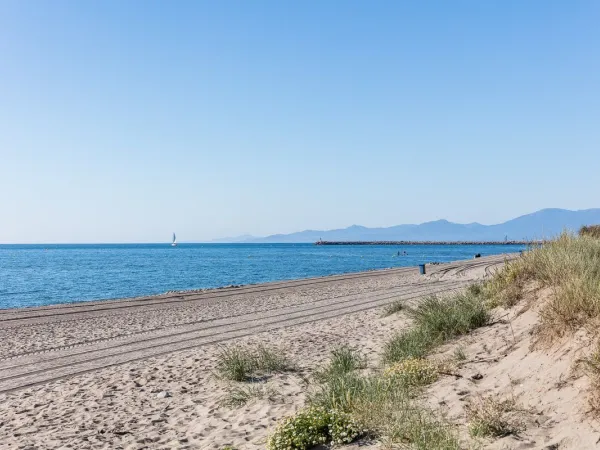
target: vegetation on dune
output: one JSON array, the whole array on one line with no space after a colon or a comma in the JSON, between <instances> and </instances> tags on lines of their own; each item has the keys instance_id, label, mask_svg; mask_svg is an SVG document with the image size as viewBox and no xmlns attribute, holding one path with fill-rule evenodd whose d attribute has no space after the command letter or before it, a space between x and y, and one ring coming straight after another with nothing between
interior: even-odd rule
<instances>
[{"instance_id":1,"label":"vegetation on dune","mask_svg":"<svg viewBox=\"0 0 600 450\"><path fill-rule=\"evenodd\" d=\"M428 359L420 358L408 358L392 365L384 370L384 376L396 378L399 383L405 386L423 386L432 383L438 379L439 373L438 365L435 362Z\"/></svg>"},{"instance_id":2,"label":"vegetation on dune","mask_svg":"<svg viewBox=\"0 0 600 450\"><path fill-rule=\"evenodd\" d=\"M267 442L267 450L299 450L311 448L326 443L339 444L351 443L361 433L358 425L349 414L338 410L330 410L316 406L309 406L296 414L281 421Z\"/></svg>"},{"instance_id":3,"label":"vegetation on dune","mask_svg":"<svg viewBox=\"0 0 600 450\"><path fill-rule=\"evenodd\" d=\"M495 396L488 396L472 400L467 406L467 419L469 422L469 432L474 437L500 437L512 434L516 434L524 430L525 426L521 416L521 412L517 407L516 403L513 398L505 399L501 399Z\"/></svg>"},{"instance_id":4,"label":"vegetation on dune","mask_svg":"<svg viewBox=\"0 0 600 450\"><path fill-rule=\"evenodd\" d=\"M354 350L347 347L341 347L333 351L328 365L315 374L319 384L316 390L309 398L309 406L296 415L285 420L269 438L269 449L274 450L284 449L289 450L311 448L314 444L308 442L329 443L349 442L362 435L381 438L392 444L403 444L403 448L453 450L460 448L459 441L454 429L430 411L418 405L414 398L417 389L434 381L438 376L436 363L423 359L413 359L391 366L381 373L363 375L357 370L365 366L364 357ZM338 430L337 434L332 434L330 430ZM316 435L316 429L322 430ZM314 419L307 420L308 415Z\"/></svg>"},{"instance_id":5,"label":"vegetation on dune","mask_svg":"<svg viewBox=\"0 0 600 450\"><path fill-rule=\"evenodd\" d=\"M591 225L589 226L584 226L580 228L579 233L580 236L587 236L596 238L600 238L600 225Z\"/></svg>"},{"instance_id":6,"label":"vegetation on dune","mask_svg":"<svg viewBox=\"0 0 600 450\"><path fill-rule=\"evenodd\" d=\"M409 358L422 358L437 346L448 340L467 333L476 328L487 325L492 317L481 293L472 288L465 292L457 294L450 298L444 299L434 296L428 298L415 308L407 309L407 314L414 320L414 326L407 331L397 334L385 345L383 357L385 363L389 364Z\"/></svg>"},{"instance_id":7,"label":"vegetation on dune","mask_svg":"<svg viewBox=\"0 0 600 450\"><path fill-rule=\"evenodd\" d=\"M345 442L361 435L376 437L393 447L397 445L407 449L452 450L461 448L461 443L454 428L417 402L417 394L422 387L435 381L444 368L427 357L437 346L492 322L492 308L514 306L529 288L549 288L552 294L541 310L541 323L537 333L553 338L566 332L597 323L600 315L600 226L583 228L579 236L564 234L540 247L530 249L520 257L508 263L487 281L470 286L466 291L446 298L430 297L414 308L394 303L383 312L386 316L401 310L412 320L412 327L392 337L384 346L382 370L366 375L357 369L365 368L365 358L353 348L341 347L333 351L328 365L316 372L317 389L309 396L308 408L284 422L269 439L270 449L309 449L313 442L326 443L335 440L331 433L333 417L343 417L338 428L343 430ZM520 432L524 427L521 412L512 399L486 397L469 402L467 409L469 431L473 437L496 437ZM600 345L598 351L583 361L600 393ZM463 361L467 358L463 348L458 348L453 356L456 361ZM290 441L291 436L311 436L303 440ZM316 438L311 433L316 429L322 430Z\"/></svg>"},{"instance_id":8,"label":"vegetation on dune","mask_svg":"<svg viewBox=\"0 0 600 450\"><path fill-rule=\"evenodd\" d=\"M341 376L366 367L366 357L360 353L357 349L344 345L342 345L332 350L329 363L323 368L316 371L314 375L318 381L327 381L337 376Z\"/></svg>"},{"instance_id":9,"label":"vegetation on dune","mask_svg":"<svg viewBox=\"0 0 600 450\"><path fill-rule=\"evenodd\" d=\"M547 242L541 247L525 253L522 257L511 262L484 286L486 296L493 299L495 305L511 306L522 297L525 287L529 285L550 289L552 294L540 313L541 321L538 329L541 335L550 339L562 336L566 331L573 331L597 322L600 317L600 240L584 233L578 237L565 233L555 240Z\"/></svg>"}]
</instances>

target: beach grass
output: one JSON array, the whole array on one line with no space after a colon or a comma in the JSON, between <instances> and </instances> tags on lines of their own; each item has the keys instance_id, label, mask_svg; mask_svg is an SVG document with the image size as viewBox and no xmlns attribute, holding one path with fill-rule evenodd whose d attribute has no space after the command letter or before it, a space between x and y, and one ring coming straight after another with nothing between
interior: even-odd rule
<instances>
[{"instance_id":1,"label":"beach grass","mask_svg":"<svg viewBox=\"0 0 600 450\"><path fill-rule=\"evenodd\" d=\"M589 226L584 226L580 228L579 233L580 236L587 236L595 238L600 238L600 225L591 225Z\"/></svg>"},{"instance_id":2,"label":"beach grass","mask_svg":"<svg viewBox=\"0 0 600 450\"><path fill-rule=\"evenodd\" d=\"M386 317L395 314L404 310L405 306L404 302L400 300L397 300L385 306L383 310L382 317Z\"/></svg>"},{"instance_id":3,"label":"beach grass","mask_svg":"<svg viewBox=\"0 0 600 450\"><path fill-rule=\"evenodd\" d=\"M474 437L501 437L513 434L517 434L525 429L525 425L522 416L521 410L517 407L516 402L513 398L509 398L503 399L497 396L492 395L471 400L466 406L467 416L467 420L469 424L469 433Z\"/></svg>"},{"instance_id":4,"label":"beach grass","mask_svg":"<svg viewBox=\"0 0 600 450\"><path fill-rule=\"evenodd\" d=\"M223 379L240 382L251 380L259 376L270 374L274 372L293 371L294 367L281 349L273 347L268 347L261 344L254 346L248 346L234 345L221 347L217 357L216 371L219 377Z\"/></svg>"},{"instance_id":5,"label":"beach grass","mask_svg":"<svg viewBox=\"0 0 600 450\"><path fill-rule=\"evenodd\" d=\"M460 448L460 441L454 428L434 413L421 405L415 400L416 388L433 382L437 377L433 364L424 360L406 362L403 367L393 366L384 372L366 375L362 375L355 370L349 371L328 371L328 378L322 379L317 391L309 399L310 404L326 410L342 411L350 415L364 434L388 443L391 448L402 444L405 448L422 449L456 450Z\"/></svg>"},{"instance_id":6,"label":"beach grass","mask_svg":"<svg viewBox=\"0 0 600 450\"><path fill-rule=\"evenodd\" d=\"M395 335L385 344L382 358L383 370L364 374L362 358L355 348L341 347L332 353L329 364L315 373L318 385L308 399L309 406L334 411L343 411L360 427L362 434L377 438L389 448L448 450L464 448L455 428L438 414L419 403L418 399L423 387L435 381L442 369L427 358L439 345L492 323L492 310L497 307L507 308L516 305L532 289L549 288L551 294L541 308L538 333L555 337L584 327L594 333L600 323L600 240L594 229L581 232L579 236L565 233L556 239L523 253L521 257L507 263L488 280L471 285L463 292L444 297L430 296L413 308L396 302L384 309L384 316L403 311L412 322L410 328ZM471 400L466 407L469 433L474 438L499 437L519 433L525 429L522 411L513 399L492 395ZM583 360L587 373L592 379L592 404L600 412L600 343L595 352ZM454 350L454 364L465 361L467 357L463 348L459 347Z\"/></svg>"},{"instance_id":7,"label":"beach grass","mask_svg":"<svg viewBox=\"0 0 600 450\"><path fill-rule=\"evenodd\" d=\"M565 334L591 325L600 319L600 240L585 233L579 236L564 233L553 241L546 242L542 247L524 253L522 257L509 263L491 280L485 286L486 295L493 300L495 305L510 306L523 297L526 286L550 289L549 301L540 310L540 325L537 330L541 336L552 340Z\"/></svg>"},{"instance_id":8,"label":"beach grass","mask_svg":"<svg viewBox=\"0 0 600 450\"><path fill-rule=\"evenodd\" d=\"M489 309L486 305L482 292L470 289L465 292L456 294L448 298L442 298L435 296L430 296L415 308L409 308L405 311L409 317L413 319L413 326L408 330L395 335L385 345L383 357L385 363L390 364L408 358L422 358L435 347L451 339L469 332L479 327L487 325L491 319Z\"/></svg>"},{"instance_id":9,"label":"beach grass","mask_svg":"<svg viewBox=\"0 0 600 450\"><path fill-rule=\"evenodd\" d=\"M234 385L228 386L227 394L218 402L223 406L233 408L242 406L256 399L260 400L265 398L272 399L276 397L278 393L273 386L263 383L248 383L250 384Z\"/></svg>"},{"instance_id":10,"label":"beach grass","mask_svg":"<svg viewBox=\"0 0 600 450\"><path fill-rule=\"evenodd\" d=\"M341 345L341 346L334 348L331 352L329 363L324 367L315 371L314 376L318 381L325 382L333 378L350 373L358 369L365 369L367 362L366 357L359 352L358 349L345 345Z\"/></svg>"}]
</instances>

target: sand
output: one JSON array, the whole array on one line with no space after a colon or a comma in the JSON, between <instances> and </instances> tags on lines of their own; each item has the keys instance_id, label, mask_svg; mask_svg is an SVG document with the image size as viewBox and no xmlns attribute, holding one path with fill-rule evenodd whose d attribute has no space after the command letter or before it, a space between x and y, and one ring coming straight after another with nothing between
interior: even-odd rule
<instances>
[{"instance_id":1,"label":"sand","mask_svg":"<svg viewBox=\"0 0 600 450\"><path fill-rule=\"evenodd\" d=\"M185 448L220 449L229 444L239 449L263 449L268 434L278 420L303 406L311 373L327 360L329 351L340 343L359 346L373 366L377 366L383 345L393 332L408 326L401 314L382 318L381 307L398 299L414 303L427 294L451 292L487 275L504 262L504 255L427 267L428 274L421 277L415 267L192 293L177 293L139 299L74 304L62 306L0 311L0 448L132 448ZM528 375L539 370L538 363L556 364L557 355L529 354L528 331L536 313L533 309L511 322L480 330L486 337L470 336L464 347L471 357L506 355L492 363L473 362L463 368L465 379L446 378L438 382L429 400L436 407L445 408L454 422L464 421L463 401L456 392L468 390L470 396L493 390L501 391L509 384L527 405L542 411L537 421L546 425L526 434L530 447L522 447L524 441L489 442L490 448L538 448L560 441L561 448L584 448L599 437L576 412L582 386L561 390L550 404L554 412L541 408L552 382L544 378L540 386ZM221 405L231 385L213 376L220 345L258 342L282 348L298 367L298 371L269 376L261 387L269 394L238 408ZM521 388L501 375L506 371L525 380ZM484 378L475 384L467 376L475 370L482 371ZM511 337L511 352L503 348ZM522 363L528 356L536 362ZM536 394L533 387L546 389ZM489 340L486 350L479 348Z\"/></svg>"}]
</instances>

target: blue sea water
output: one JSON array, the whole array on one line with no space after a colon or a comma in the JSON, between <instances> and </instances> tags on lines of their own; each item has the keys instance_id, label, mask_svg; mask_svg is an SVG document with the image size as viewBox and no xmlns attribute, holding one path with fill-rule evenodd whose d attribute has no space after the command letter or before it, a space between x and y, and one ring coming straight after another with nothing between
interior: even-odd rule
<instances>
[{"instance_id":1,"label":"blue sea water","mask_svg":"<svg viewBox=\"0 0 600 450\"><path fill-rule=\"evenodd\" d=\"M316 246L312 244L181 244L176 247L162 244L90 245L0 245L0 308L34 306L92 300L130 297L163 293L167 291L206 288L284 280L421 264L429 262L444 262L472 258L475 253L488 255L522 251L522 246L487 245L475 246L448 245L442 246ZM408 254L397 257L397 251Z\"/></svg>"}]
</instances>

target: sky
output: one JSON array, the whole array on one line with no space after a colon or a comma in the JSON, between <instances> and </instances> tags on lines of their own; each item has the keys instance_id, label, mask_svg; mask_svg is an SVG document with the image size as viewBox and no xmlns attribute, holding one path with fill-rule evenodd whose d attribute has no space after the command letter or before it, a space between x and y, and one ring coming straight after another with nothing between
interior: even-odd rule
<instances>
[{"instance_id":1,"label":"sky","mask_svg":"<svg viewBox=\"0 0 600 450\"><path fill-rule=\"evenodd\" d=\"M498 223L546 207L577 209L598 207L600 148L600 1L335 1L101 1L0 1L0 243L165 242L175 230L180 241L201 241L247 233L258 236L312 229L333 229L351 225L384 226L444 219L456 222Z\"/></svg>"}]
</instances>

